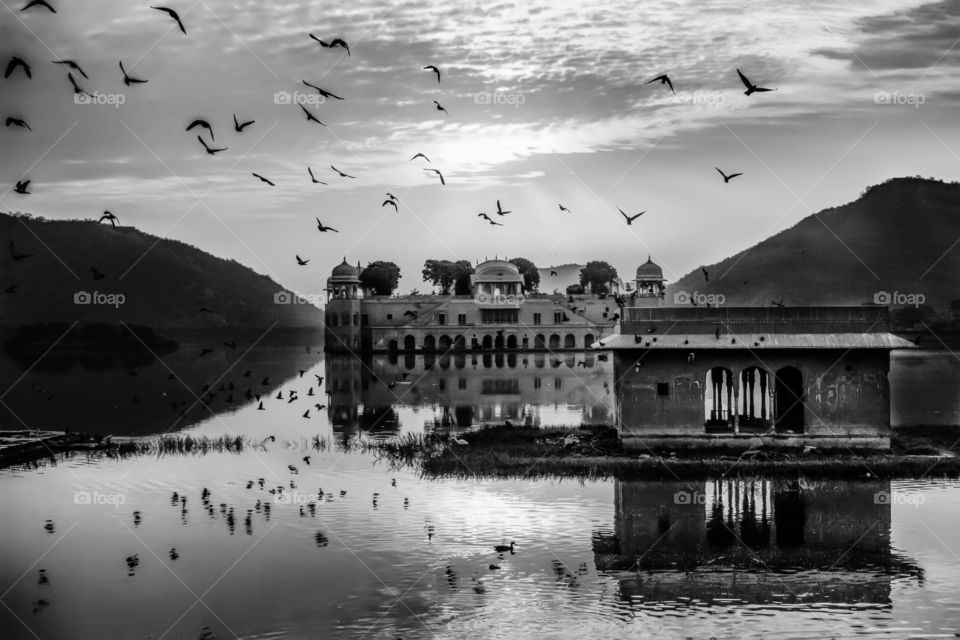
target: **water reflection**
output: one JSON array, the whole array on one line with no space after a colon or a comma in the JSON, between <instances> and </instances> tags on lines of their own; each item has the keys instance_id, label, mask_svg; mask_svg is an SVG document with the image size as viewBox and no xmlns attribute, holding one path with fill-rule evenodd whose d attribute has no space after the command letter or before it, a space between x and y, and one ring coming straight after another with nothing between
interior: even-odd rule
<instances>
[{"instance_id":1,"label":"water reflection","mask_svg":"<svg viewBox=\"0 0 960 640\"><path fill-rule=\"evenodd\" d=\"M825 603L891 605L891 583L898 578L910 578L922 586L923 572L913 561L893 551L891 545L890 481L845 482L755 478L688 482L615 482L615 530L595 532L592 539L597 568L619 575L620 597L642 608L667 601L680 606L722 604L732 605Z\"/></svg>"},{"instance_id":2,"label":"water reflection","mask_svg":"<svg viewBox=\"0 0 960 640\"><path fill-rule=\"evenodd\" d=\"M568 410L573 423L608 424L612 419L611 370L608 363L600 360L592 353L569 353L559 356L541 353L504 353L433 355L398 354L373 356L363 360L344 355L328 355L325 368L326 386L329 399L328 416L335 430L349 432L359 429L380 432L395 432L400 429L397 407L427 408L430 414L423 422L427 430L465 428L489 422L509 420L517 423L541 425L543 407L563 405Z\"/></svg>"}]
</instances>

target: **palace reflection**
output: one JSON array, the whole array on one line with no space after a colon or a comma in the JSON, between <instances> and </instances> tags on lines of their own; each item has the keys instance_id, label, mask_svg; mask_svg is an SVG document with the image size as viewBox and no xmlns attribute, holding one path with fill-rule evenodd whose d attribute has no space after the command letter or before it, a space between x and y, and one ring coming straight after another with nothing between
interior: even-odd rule
<instances>
[{"instance_id":1,"label":"palace reflection","mask_svg":"<svg viewBox=\"0 0 960 640\"><path fill-rule=\"evenodd\" d=\"M458 353L441 356L429 354L398 354L369 356L362 359L348 355L328 354L326 361L326 387L328 394L328 416L335 430L350 431L358 429L371 432L398 431L400 426L396 408L402 406L424 408L424 426L427 430L465 428L488 422L510 421L517 424L541 425L547 409L558 409L557 415L570 417L568 424L609 424L612 419L611 370L608 362L591 353L567 353L563 354L508 352L504 353Z\"/></svg>"},{"instance_id":2,"label":"palace reflection","mask_svg":"<svg viewBox=\"0 0 960 640\"><path fill-rule=\"evenodd\" d=\"M638 606L653 602L687 606L698 604L828 603L890 605L892 581L899 579L923 580L922 568L891 550L890 481L847 482L757 478L682 482L615 482L615 531L595 531L593 546L597 569L619 574L620 596Z\"/></svg>"}]
</instances>

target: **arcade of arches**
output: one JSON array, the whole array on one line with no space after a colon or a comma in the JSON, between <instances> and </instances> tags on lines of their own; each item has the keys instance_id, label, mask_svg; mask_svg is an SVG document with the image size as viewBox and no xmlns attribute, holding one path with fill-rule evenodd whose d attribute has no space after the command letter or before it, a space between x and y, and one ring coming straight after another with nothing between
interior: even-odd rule
<instances>
[{"instance_id":1,"label":"arcade of arches","mask_svg":"<svg viewBox=\"0 0 960 640\"><path fill-rule=\"evenodd\" d=\"M705 372L704 397L705 426L708 433L743 432L765 431L773 427L778 431L790 431L794 433L804 433L804 392L802 371L792 366L785 366L773 372L754 366L746 367L735 374L731 369L717 365Z\"/></svg>"}]
</instances>

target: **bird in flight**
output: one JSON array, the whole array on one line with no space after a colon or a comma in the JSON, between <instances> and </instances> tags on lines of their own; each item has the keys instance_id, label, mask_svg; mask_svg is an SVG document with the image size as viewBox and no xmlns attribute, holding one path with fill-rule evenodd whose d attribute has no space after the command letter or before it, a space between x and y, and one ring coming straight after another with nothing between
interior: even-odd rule
<instances>
[{"instance_id":1,"label":"bird in flight","mask_svg":"<svg viewBox=\"0 0 960 640\"><path fill-rule=\"evenodd\" d=\"M14 117L7 117L5 121L5 126L8 127L13 126L17 126L32 131L31 127L22 119Z\"/></svg>"},{"instance_id":2,"label":"bird in flight","mask_svg":"<svg viewBox=\"0 0 960 640\"><path fill-rule=\"evenodd\" d=\"M104 211L103 215L102 215L98 221L98 223L102 222L105 220L109 221L114 228L120 220L116 216L109 211Z\"/></svg>"},{"instance_id":3,"label":"bird in flight","mask_svg":"<svg viewBox=\"0 0 960 640\"><path fill-rule=\"evenodd\" d=\"M310 111L305 108L302 104L298 103L298 106L302 109L306 116L308 121L312 121L317 123L323 126L327 126L314 116Z\"/></svg>"},{"instance_id":4,"label":"bird in flight","mask_svg":"<svg viewBox=\"0 0 960 640\"><path fill-rule=\"evenodd\" d=\"M388 198L383 202L381 206L384 207L382 206L392 205L397 213L398 211L398 206L396 201L392 199Z\"/></svg>"},{"instance_id":5,"label":"bird in flight","mask_svg":"<svg viewBox=\"0 0 960 640\"><path fill-rule=\"evenodd\" d=\"M49 3L44 0L32 0L19 10L22 12L38 6L44 7L52 13L56 14L57 12Z\"/></svg>"},{"instance_id":6,"label":"bird in flight","mask_svg":"<svg viewBox=\"0 0 960 640\"><path fill-rule=\"evenodd\" d=\"M299 255L295 255L297 262L298 266L304 266L308 264L310 260L303 260Z\"/></svg>"},{"instance_id":7,"label":"bird in flight","mask_svg":"<svg viewBox=\"0 0 960 640\"><path fill-rule=\"evenodd\" d=\"M443 174L438 170L430 168L426 168L423 170L436 173L439 177L441 182L441 184L445 186L445 180Z\"/></svg>"},{"instance_id":8,"label":"bird in flight","mask_svg":"<svg viewBox=\"0 0 960 640\"><path fill-rule=\"evenodd\" d=\"M18 67L21 68L28 78L32 78L31 67L21 58L17 56L12 56L7 65L5 71L4 78L9 78Z\"/></svg>"},{"instance_id":9,"label":"bird in flight","mask_svg":"<svg viewBox=\"0 0 960 640\"><path fill-rule=\"evenodd\" d=\"M662 84L666 84L676 96L676 92L674 88L670 79L667 74L662 74L646 82L645 84L649 84L658 81Z\"/></svg>"},{"instance_id":10,"label":"bird in flight","mask_svg":"<svg viewBox=\"0 0 960 640\"><path fill-rule=\"evenodd\" d=\"M343 100L343 98L325 90L317 86L305 81L302 81L303 84L317 91L321 95L326 98L331 98L339 100Z\"/></svg>"},{"instance_id":11,"label":"bird in flight","mask_svg":"<svg viewBox=\"0 0 960 640\"><path fill-rule=\"evenodd\" d=\"M387 192L386 195L389 199L394 200L398 200L398 198L394 195L391 193Z\"/></svg>"},{"instance_id":12,"label":"bird in flight","mask_svg":"<svg viewBox=\"0 0 960 640\"><path fill-rule=\"evenodd\" d=\"M701 267L700 269L704 277L705 281L709 282L709 274L705 267Z\"/></svg>"},{"instance_id":13,"label":"bird in flight","mask_svg":"<svg viewBox=\"0 0 960 640\"><path fill-rule=\"evenodd\" d=\"M214 155L217 153L227 150L229 148L212 148L208 146L206 142L202 138L202 137L198 135L197 138L201 143L209 155Z\"/></svg>"},{"instance_id":14,"label":"bird in flight","mask_svg":"<svg viewBox=\"0 0 960 640\"><path fill-rule=\"evenodd\" d=\"M428 65L423 67L423 70L428 70L432 71L436 74L438 85L440 82L441 74L439 69L436 66L432 65Z\"/></svg>"},{"instance_id":15,"label":"bird in flight","mask_svg":"<svg viewBox=\"0 0 960 640\"><path fill-rule=\"evenodd\" d=\"M33 257L33 254L19 254L16 252L14 242L11 240L9 244L10 248L11 258L15 261L19 261L23 260L27 258Z\"/></svg>"},{"instance_id":16,"label":"bird in flight","mask_svg":"<svg viewBox=\"0 0 960 640\"><path fill-rule=\"evenodd\" d=\"M750 82L748 78L737 68L737 72L740 78L743 83L748 89L743 94L748 96L756 92L763 92L776 91L776 89L771 89L760 87Z\"/></svg>"},{"instance_id":17,"label":"bird in flight","mask_svg":"<svg viewBox=\"0 0 960 640\"><path fill-rule=\"evenodd\" d=\"M319 231L324 232L331 231L339 233L339 231L331 227L323 225L318 218L315 218L317 223L317 227Z\"/></svg>"},{"instance_id":18,"label":"bird in flight","mask_svg":"<svg viewBox=\"0 0 960 640\"><path fill-rule=\"evenodd\" d=\"M17 181L14 190L17 194L28 195L32 193L27 190L30 184L31 180L28 180L21 181Z\"/></svg>"},{"instance_id":19,"label":"bird in flight","mask_svg":"<svg viewBox=\"0 0 960 640\"><path fill-rule=\"evenodd\" d=\"M80 74L86 79L89 79L89 77L83 70L78 63L73 60L57 60L52 63L67 65L71 69L76 71Z\"/></svg>"},{"instance_id":20,"label":"bird in flight","mask_svg":"<svg viewBox=\"0 0 960 640\"><path fill-rule=\"evenodd\" d=\"M436 110L443 112L446 116L448 113L446 110L438 101L435 100L433 101L436 107Z\"/></svg>"},{"instance_id":21,"label":"bird in flight","mask_svg":"<svg viewBox=\"0 0 960 640\"><path fill-rule=\"evenodd\" d=\"M771 300L771 304L774 306L781 307L785 307L782 296L779 301L777 301Z\"/></svg>"},{"instance_id":22,"label":"bird in flight","mask_svg":"<svg viewBox=\"0 0 960 640\"><path fill-rule=\"evenodd\" d=\"M90 266L90 270L94 280L101 280L105 278L105 274L104 274L94 267Z\"/></svg>"},{"instance_id":23,"label":"bird in flight","mask_svg":"<svg viewBox=\"0 0 960 640\"><path fill-rule=\"evenodd\" d=\"M561 204L558 204L560 211L571 212L568 208Z\"/></svg>"},{"instance_id":24,"label":"bird in flight","mask_svg":"<svg viewBox=\"0 0 960 640\"><path fill-rule=\"evenodd\" d=\"M151 8L168 14L173 20L175 20L181 31L186 35L186 31L184 26L178 14L175 10L166 7L156 6L151 6Z\"/></svg>"},{"instance_id":25,"label":"bird in flight","mask_svg":"<svg viewBox=\"0 0 960 640\"><path fill-rule=\"evenodd\" d=\"M187 132L198 126L207 129L211 136L211 140L215 140L214 133L210 124L206 120L200 119L196 119L190 123L186 129Z\"/></svg>"},{"instance_id":26,"label":"bird in flight","mask_svg":"<svg viewBox=\"0 0 960 640\"><path fill-rule=\"evenodd\" d=\"M502 216L511 213L512 211L503 211L499 200L497 200L497 209L496 214Z\"/></svg>"},{"instance_id":27,"label":"bird in flight","mask_svg":"<svg viewBox=\"0 0 960 640\"><path fill-rule=\"evenodd\" d=\"M645 210L633 216L628 216L622 209L618 209L622 215L626 220L627 225L632 225L633 221L641 216L645 213Z\"/></svg>"},{"instance_id":28,"label":"bird in flight","mask_svg":"<svg viewBox=\"0 0 960 640\"><path fill-rule=\"evenodd\" d=\"M311 180L313 184L319 184L326 185L327 183L320 181L316 179L313 173L311 168L308 166L308 173L310 176Z\"/></svg>"},{"instance_id":29,"label":"bird in flight","mask_svg":"<svg viewBox=\"0 0 960 640\"><path fill-rule=\"evenodd\" d=\"M479 213L477 217L481 217L488 221L491 225L500 226L504 226L500 223L496 222L492 219L485 213Z\"/></svg>"},{"instance_id":30,"label":"bird in flight","mask_svg":"<svg viewBox=\"0 0 960 640\"><path fill-rule=\"evenodd\" d=\"M308 36L325 48L333 48L340 47L345 49L350 57L350 50L348 44L342 39L338 37L329 42L330 43L321 40L311 33Z\"/></svg>"},{"instance_id":31,"label":"bird in flight","mask_svg":"<svg viewBox=\"0 0 960 640\"><path fill-rule=\"evenodd\" d=\"M431 162L428 157L424 154L419 152L413 156L410 160L414 160L419 157L422 158L428 162L428 163Z\"/></svg>"},{"instance_id":32,"label":"bird in flight","mask_svg":"<svg viewBox=\"0 0 960 640\"><path fill-rule=\"evenodd\" d=\"M129 86L136 83L144 83L148 82L147 80L130 77L125 70L122 62L120 60L119 65L123 74L123 80L125 85Z\"/></svg>"},{"instance_id":33,"label":"bird in flight","mask_svg":"<svg viewBox=\"0 0 960 640\"><path fill-rule=\"evenodd\" d=\"M255 172L251 174L256 177L263 182L264 182L271 186L277 186L273 182L259 174Z\"/></svg>"},{"instance_id":34,"label":"bird in flight","mask_svg":"<svg viewBox=\"0 0 960 640\"><path fill-rule=\"evenodd\" d=\"M719 168L715 167L716 171L720 173L723 178L725 183L728 183L732 179L739 176L743 175L742 172L730 174L728 175L723 173Z\"/></svg>"},{"instance_id":35,"label":"bird in flight","mask_svg":"<svg viewBox=\"0 0 960 640\"><path fill-rule=\"evenodd\" d=\"M247 121L240 124L235 113L233 116L235 127L235 131L239 133L243 132L245 128L255 123L255 120Z\"/></svg>"},{"instance_id":36,"label":"bird in flight","mask_svg":"<svg viewBox=\"0 0 960 640\"><path fill-rule=\"evenodd\" d=\"M355 178L355 176L350 175L343 172L338 169L334 166L330 165L331 169L337 173L342 177L347 178Z\"/></svg>"},{"instance_id":37,"label":"bird in flight","mask_svg":"<svg viewBox=\"0 0 960 640\"><path fill-rule=\"evenodd\" d=\"M72 73L68 73L68 78L73 88L75 94L86 94L87 92L79 86L77 82Z\"/></svg>"}]
</instances>

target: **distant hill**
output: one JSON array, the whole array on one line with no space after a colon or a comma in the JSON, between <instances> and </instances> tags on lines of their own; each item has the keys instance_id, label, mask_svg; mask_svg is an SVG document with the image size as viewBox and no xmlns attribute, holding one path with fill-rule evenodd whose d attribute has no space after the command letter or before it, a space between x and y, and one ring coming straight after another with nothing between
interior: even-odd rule
<instances>
[{"instance_id":1,"label":"distant hill","mask_svg":"<svg viewBox=\"0 0 960 640\"><path fill-rule=\"evenodd\" d=\"M541 293L551 294L556 290L561 294L565 293L567 286L579 283L580 272L585 265L581 264L566 264L537 269L540 275L540 283L538 288ZM550 275L554 271L558 275Z\"/></svg>"},{"instance_id":2,"label":"distant hill","mask_svg":"<svg viewBox=\"0 0 960 640\"><path fill-rule=\"evenodd\" d=\"M706 265L709 282L698 269L667 286L666 303L674 304L674 293L723 294L726 304L768 306L775 300L789 306L873 303L876 292L922 294L938 316L948 316L949 302L960 297L960 184L917 178L897 178L867 189L857 201L813 214L796 225L718 263Z\"/></svg>"},{"instance_id":3,"label":"distant hill","mask_svg":"<svg viewBox=\"0 0 960 640\"><path fill-rule=\"evenodd\" d=\"M284 287L234 261L218 258L182 242L156 237L133 228L78 220L53 221L0 213L0 330L54 321L138 325L173 335L183 332L216 329L263 331L276 322L278 328L322 328L322 311L308 304L275 304L274 297ZM33 257L14 260L15 255L29 254ZM98 280L92 268L103 275ZM115 305L122 295L123 304Z\"/></svg>"}]
</instances>

